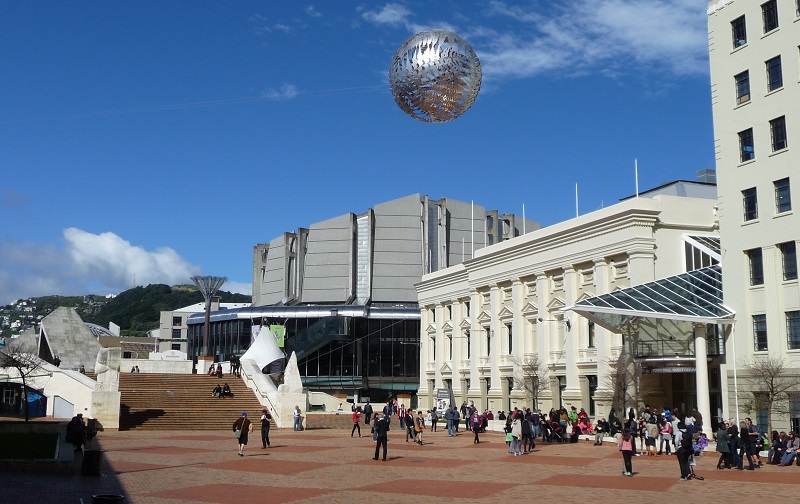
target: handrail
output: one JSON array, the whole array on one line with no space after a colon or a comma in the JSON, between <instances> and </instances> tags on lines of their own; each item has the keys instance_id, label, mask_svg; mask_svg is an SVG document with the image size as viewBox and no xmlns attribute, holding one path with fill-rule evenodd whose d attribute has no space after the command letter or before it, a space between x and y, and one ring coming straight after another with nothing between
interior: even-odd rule
<instances>
[{"instance_id":1,"label":"handrail","mask_svg":"<svg viewBox=\"0 0 800 504\"><path fill-rule=\"evenodd\" d=\"M280 419L280 413L271 400L269 396L269 392L262 391L257 380L248 372L248 368L258 369L258 375L262 376L266 380L272 380L263 374L254 361L248 359L241 361L241 369L243 377L248 385L261 397L265 398L269 404L272 413L276 418L276 424L278 419Z\"/></svg>"}]
</instances>

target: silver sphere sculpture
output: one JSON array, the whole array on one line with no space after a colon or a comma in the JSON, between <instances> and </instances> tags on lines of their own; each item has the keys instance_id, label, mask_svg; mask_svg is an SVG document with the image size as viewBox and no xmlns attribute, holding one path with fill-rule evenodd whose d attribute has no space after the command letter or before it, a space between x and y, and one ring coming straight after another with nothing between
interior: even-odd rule
<instances>
[{"instance_id":1,"label":"silver sphere sculpture","mask_svg":"<svg viewBox=\"0 0 800 504\"><path fill-rule=\"evenodd\" d=\"M428 30L416 34L403 43L394 55L389 71L389 83L394 98L399 107L410 116L423 122L440 123L450 121L459 117L471 107L477 96L481 86L482 74L480 61L469 43L457 34L444 30Z\"/></svg>"}]
</instances>

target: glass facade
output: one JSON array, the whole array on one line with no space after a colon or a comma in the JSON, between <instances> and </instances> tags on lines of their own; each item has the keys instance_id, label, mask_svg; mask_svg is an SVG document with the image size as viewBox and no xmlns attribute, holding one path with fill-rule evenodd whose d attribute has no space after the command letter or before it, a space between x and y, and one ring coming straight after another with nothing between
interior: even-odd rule
<instances>
[{"instance_id":1,"label":"glass facade","mask_svg":"<svg viewBox=\"0 0 800 504\"><path fill-rule=\"evenodd\" d=\"M285 352L288 357L294 351L297 355L299 371L305 386L331 393L351 393L356 391L374 401L388 398L400 393L413 393L419 388L419 350L420 320L411 318L399 319L334 315L321 317L231 319L211 322L209 348L216 361L228 360L231 355L242 355L251 344L252 324L265 326L279 324L285 327ZM189 355L196 358L202 349L204 324L189 324ZM280 372L286 363L279 362L270 367L271 372Z\"/></svg>"}]
</instances>

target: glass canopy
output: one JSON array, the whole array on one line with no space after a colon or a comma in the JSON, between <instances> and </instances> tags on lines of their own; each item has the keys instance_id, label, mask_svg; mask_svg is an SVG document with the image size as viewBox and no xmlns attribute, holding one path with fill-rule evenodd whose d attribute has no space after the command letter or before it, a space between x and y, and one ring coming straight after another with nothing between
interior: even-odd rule
<instances>
[{"instance_id":1,"label":"glass canopy","mask_svg":"<svg viewBox=\"0 0 800 504\"><path fill-rule=\"evenodd\" d=\"M580 314L614 332L620 333L625 326L640 318L658 318L701 323L733 323L734 312L722 304L722 272L719 263L704 268L582 300L567 308Z\"/></svg>"}]
</instances>

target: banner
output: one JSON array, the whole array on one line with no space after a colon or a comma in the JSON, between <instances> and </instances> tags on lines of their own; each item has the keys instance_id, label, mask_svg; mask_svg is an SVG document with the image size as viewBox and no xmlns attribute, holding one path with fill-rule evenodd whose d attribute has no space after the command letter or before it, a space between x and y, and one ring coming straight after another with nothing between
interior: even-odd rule
<instances>
[{"instance_id":1,"label":"banner","mask_svg":"<svg viewBox=\"0 0 800 504\"><path fill-rule=\"evenodd\" d=\"M444 414L449 407L455 403L454 395L451 388L437 388L437 393L436 410L440 418L443 418Z\"/></svg>"},{"instance_id":2,"label":"banner","mask_svg":"<svg viewBox=\"0 0 800 504\"><path fill-rule=\"evenodd\" d=\"M284 348L285 326L283 325L270 325L269 330L276 342L279 348Z\"/></svg>"}]
</instances>

